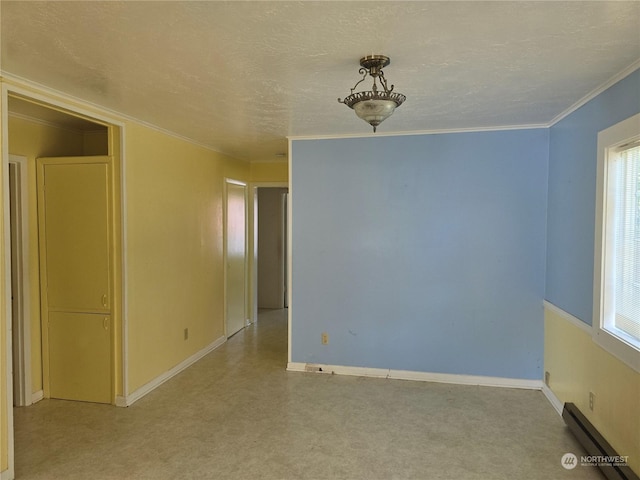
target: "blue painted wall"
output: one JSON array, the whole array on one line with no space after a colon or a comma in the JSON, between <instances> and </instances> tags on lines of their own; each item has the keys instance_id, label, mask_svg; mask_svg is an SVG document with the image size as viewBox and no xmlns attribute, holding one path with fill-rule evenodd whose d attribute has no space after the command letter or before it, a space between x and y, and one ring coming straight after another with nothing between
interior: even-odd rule
<instances>
[{"instance_id":1,"label":"blue painted wall","mask_svg":"<svg viewBox=\"0 0 640 480\"><path fill-rule=\"evenodd\" d=\"M542 301L544 295L549 129L432 135L293 141L291 155L292 193L292 361L338 365L530 379L542 378L543 340ZM329 333L330 345L321 345L321 332Z\"/></svg>"},{"instance_id":2,"label":"blue painted wall","mask_svg":"<svg viewBox=\"0 0 640 480\"><path fill-rule=\"evenodd\" d=\"M547 241L546 299L588 324L592 323L593 301L593 287L597 137L598 132L640 112L640 70L637 70L550 128L549 185Z\"/></svg>"}]
</instances>

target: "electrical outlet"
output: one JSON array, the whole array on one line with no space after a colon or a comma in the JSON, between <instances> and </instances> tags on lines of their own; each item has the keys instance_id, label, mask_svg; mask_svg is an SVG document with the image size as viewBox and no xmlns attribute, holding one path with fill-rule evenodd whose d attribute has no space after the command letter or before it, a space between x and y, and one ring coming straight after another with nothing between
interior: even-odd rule
<instances>
[{"instance_id":1,"label":"electrical outlet","mask_svg":"<svg viewBox=\"0 0 640 480\"><path fill-rule=\"evenodd\" d=\"M544 382L546 386L550 386L550 372L546 371L545 370L544 381Z\"/></svg>"},{"instance_id":2,"label":"electrical outlet","mask_svg":"<svg viewBox=\"0 0 640 480\"><path fill-rule=\"evenodd\" d=\"M329 342L329 338L328 333L324 332L323 331L321 339L321 343L324 345L327 345Z\"/></svg>"},{"instance_id":3,"label":"electrical outlet","mask_svg":"<svg viewBox=\"0 0 640 480\"><path fill-rule=\"evenodd\" d=\"M589 408L592 412L594 410L595 396L596 395L592 392L589 392Z\"/></svg>"},{"instance_id":4,"label":"electrical outlet","mask_svg":"<svg viewBox=\"0 0 640 480\"><path fill-rule=\"evenodd\" d=\"M184 340L187 340L189 336L189 332L188 328L185 328L184 331Z\"/></svg>"}]
</instances>

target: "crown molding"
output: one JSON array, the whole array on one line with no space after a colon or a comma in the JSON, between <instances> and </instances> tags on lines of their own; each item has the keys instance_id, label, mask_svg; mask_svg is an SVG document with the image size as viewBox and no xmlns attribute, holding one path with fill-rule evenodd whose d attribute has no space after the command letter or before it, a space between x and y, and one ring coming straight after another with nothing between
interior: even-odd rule
<instances>
[{"instance_id":1,"label":"crown molding","mask_svg":"<svg viewBox=\"0 0 640 480\"><path fill-rule=\"evenodd\" d=\"M294 140L313 140L367 138L466 133L550 128L616 83L620 81L640 68L640 58L630 65L590 92L567 109L556 116L547 123L515 125L500 125L484 127L475 127L394 132L362 133L326 135L290 135L286 137L290 142ZM58 98L62 101L80 105L92 110L116 117L124 121L130 121L163 134L236 160L247 162L248 160L234 157L210 145L202 143L142 120L82 99L71 95L66 94L44 85L10 73L0 70L0 80L4 81L13 86L27 88L50 97ZM20 93L28 98L33 92L28 91ZM90 111L85 113L89 118L97 113ZM41 101L52 101L46 98Z\"/></svg>"},{"instance_id":2,"label":"crown molding","mask_svg":"<svg viewBox=\"0 0 640 480\"><path fill-rule=\"evenodd\" d=\"M296 140L309 140L355 138L372 138L386 136L423 135L483 132L513 130L530 129L549 128L563 119L612 86L636 71L640 68L640 58L618 73L590 92L564 111L557 115L547 123L482 127L475 127L455 129L425 130L421 131L401 132L392 132L353 134L329 135L294 135L288 136L289 142Z\"/></svg>"},{"instance_id":3,"label":"crown molding","mask_svg":"<svg viewBox=\"0 0 640 480\"><path fill-rule=\"evenodd\" d=\"M606 90L631 74L640 68L640 58L630 65L590 92L564 111L555 117L549 122L548 127L551 127L565 118Z\"/></svg>"},{"instance_id":4,"label":"crown molding","mask_svg":"<svg viewBox=\"0 0 640 480\"><path fill-rule=\"evenodd\" d=\"M548 128L549 124L525 124L521 125L494 126L484 127L476 127L443 129L407 131L399 132L395 132L351 134L321 135L293 135L287 136L289 141L300 140L338 139L357 138L366 138L389 137L408 136L431 135L443 134L466 133L518 130L541 129Z\"/></svg>"},{"instance_id":5,"label":"crown molding","mask_svg":"<svg viewBox=\"0 0 640 480\"><path fill-rule=\"evenodd\" d=\"M235 160L246 161L232 156L209 145L197 141L134 117L85 100L59 91L47 86L7 72L0 69L0 81L4 81L7 85L9 91L17 89L20 96L27 98L31 97L38 100L55 105L54 98L65 103L80 105L82 110L78 111L73 105L59 105L63 108L80 113L90 118L94 117L110 123L121 123L125 121L133 122L163 134L216 153L224 155ZM119 119L119 122L115 122L111 119L106 120L100 118L100 114ZM41 97L43 94L45 98Z\"/></svg>"}]
</instances>

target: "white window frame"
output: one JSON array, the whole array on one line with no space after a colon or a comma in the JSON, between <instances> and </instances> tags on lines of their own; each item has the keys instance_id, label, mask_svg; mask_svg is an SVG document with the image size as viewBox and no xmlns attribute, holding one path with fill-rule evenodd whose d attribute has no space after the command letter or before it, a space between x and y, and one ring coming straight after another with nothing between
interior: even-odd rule
<instances>
[{"instance_id":1,"label":"white window frame","mask_svg":"<svg viewBox=\"0 0 640 480\"><path fill-rule=\"evenodd\" d=\"M621 331L617 331L612 325L613 308L609 299L613 298L612 292L614 287L612 277L613 268L607 260L607 246L612 244L611 232L607 235L607 217L613 214L613 192L608 191L608 168L611 155L615 155L618 148L626 144L640 140L640 114L637 114L598 133L597 179L596 196L596 222L594 268L594 303L592 329L592 337L594 341L607 351L636 371L640 373L640 342Z\"/></svg>"}]
</instances>

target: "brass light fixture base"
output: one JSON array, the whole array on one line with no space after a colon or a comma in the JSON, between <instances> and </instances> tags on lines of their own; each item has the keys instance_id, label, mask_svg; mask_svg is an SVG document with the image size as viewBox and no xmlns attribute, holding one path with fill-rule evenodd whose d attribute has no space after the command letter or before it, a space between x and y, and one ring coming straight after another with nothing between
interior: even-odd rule
<instances>
[{"instance_id":1,"label":"brass light fixture base","mask_svg":"<svg viewBox=\"0 0 640 480\"><path fill-rule=\"evenodd\" d=\"M371 56L366 56L360 59L360 65L365 69L369 70L370 75L374 76L374 72L379 72L383 68L390 64L390 58L386 56L382 55L369 55Z\"/></svg>"}]
</instances>

